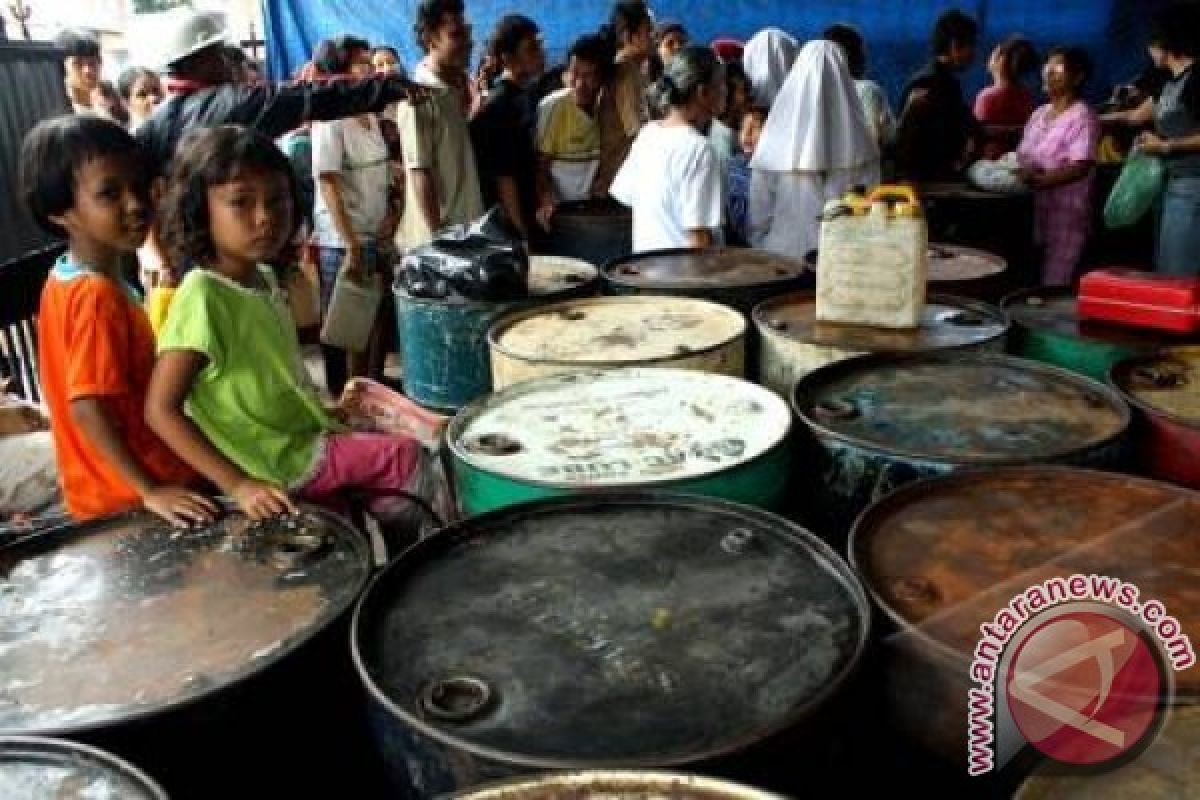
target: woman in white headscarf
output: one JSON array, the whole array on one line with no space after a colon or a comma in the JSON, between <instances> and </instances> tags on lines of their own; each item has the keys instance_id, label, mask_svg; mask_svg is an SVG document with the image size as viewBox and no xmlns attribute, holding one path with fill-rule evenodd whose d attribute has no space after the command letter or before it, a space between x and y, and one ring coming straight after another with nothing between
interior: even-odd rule
<instances>
[{"instance_id":1,"label":"woman in white headscarf","mask_svg":"<svg viewBox=\"0 0 1200 800\"><path fill-rule=\"evenodd\" d=\"M800 49L799 43L792 36L777 28L767 28L753 36L744 48L742 62L748 78L753 98L753 104L769 108L773 105L779 92L789 73Z\"/></svg>"},{"instance_id":2,"label":"woman in white headscarf","mask_svg":"<svg viewBox=\"0 0 1200 800\"><path fill-rule=\"evenodd\" d=\"M855 186L873 187L880 181L880 155L841 48L828 40L810 41L800 53L773 106L751 163L752 174L749 205L749 233L751 245L785 256L802 257L817 247L820 215L827 201L840 197Z\"/></svg>"}]
</instances>

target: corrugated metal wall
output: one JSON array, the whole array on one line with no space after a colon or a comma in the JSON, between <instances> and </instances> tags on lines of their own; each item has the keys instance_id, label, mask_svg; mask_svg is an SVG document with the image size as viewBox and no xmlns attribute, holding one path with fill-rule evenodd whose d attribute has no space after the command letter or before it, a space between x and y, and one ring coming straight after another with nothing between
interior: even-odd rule
<instances>
[{"instance_id":1,"label":"corrugated metal wall","mask_svg":"<svg viewBox=\"0 0 1200 800\"><path fill-rule=\"evenodd\" d=\"M22 207L16 184L19 153L24 136L38 121L70 111L63 84L61 53L48 44L19 42L0 42L0 165L0 265L53 241L37 227Z\"/></svg>"}]
</instances>

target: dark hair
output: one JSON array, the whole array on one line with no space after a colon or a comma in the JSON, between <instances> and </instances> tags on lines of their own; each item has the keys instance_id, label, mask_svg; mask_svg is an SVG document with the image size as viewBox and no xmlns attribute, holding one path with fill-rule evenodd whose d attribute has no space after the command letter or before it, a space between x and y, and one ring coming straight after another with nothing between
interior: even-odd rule
<instances>
[{"instance_id":1,"label":"dark hair","mask_svg":"<svg viewBox=\"0 0 1200 800\"><path fill-rule=\"evenodd\" d=\"M65 236L66 232L49 218L61 215L74 207L77 172L88 162L103 157L130 159L133 173L144 181L144 188L148 202L149 180L142 153L132 136L115 122L95 114L61 116L43 121L33 128L25 138L20 153L18 183L22 199L39 227L55 236Z\"/></svg>"},{"instance_id":2,"label":"dark hair","mask_svg":"<svg viewBox=\"0 0 1200 800\"><path fill-rule=\"evenodd\" d=\"M149 77L158 78L158 73L147 68L141 67L130 67L122 71L117 82L117 88L120 96L127 101L131 99L134 88L138 82L144 78Z\"/></svg>"},{"instance_id":3,"label":"dark hair","mask_svg":"<svg viewBox=\"0 0 1200 800\"><path fill-rule=\"evenodd\" d=\"M601 34L588 34L577 39L570 48L567 55L568 65L572 58L594 65L598 68L603 83L609 83L615 71L615 60L617 52L613 40Z\"/></svg>"},{"instance_id":4,"label":"dark hair","mask_svg":"<svg viewBox=\"0 0 1200 800\"><path fill-rule=\"evenodd\" d=\"M1172 55L1195 58L1200 57L1200 7L1193 4L1175 3L1159 13L1152 22L1150 30L1149 44L1160 48Z\"/></svg>"},{"instance_id":5,"label":"dark hair","mask_svg":"<svg viewBox=\"0 0 1200 800\"><path fill-rule=\"evenodd\" d=\"M682 106L691 101L702 87L709 86L716 80L724 77L724 67L713 51L706 47L690 46L682 49L665 69L664 73L653 89L652 95L655 101L654 105L660 113L665 113L668 108Z\"/></svg>"},{"instance_id":6,"label":"dark hair","mask_svg":"<svg viewBox=\"0 0 1200 800\"><path fill-rule=\"evenodd\" d=\"M168 181L168 190L162 205L162 238L171 257L179 264L210 264L216 255L211 235L208 202L208 189L231 181L243 170L255 168L286 176L293 209L292 234L302 219L303 207L296 176L287 158L270 139L253 129L230 125L193 131L183 142L174 160Z\"/></svg>"},{"instance_id":7,"label":"dark hair","mask_svg":"<svg viewBox=\"0 0 1200 800\"><path fill-rule=\"evenodd\" d=\"M111 81L103 80L96 85L96 91L101 93L112 107L106 110L116 122L124 127L128 125L130 120L129 113L123 98Z\"/></svg>"},{"instance_id":8,"label":"dark hair","mask_svg":"<svg viewBox=\"0 0 1200 800\"><path fill-rule=\"evenodd\" d=\"M656 43L661 43L665 38L673 33L677 33L682 34L685 39L690 38L686 29L682 22L675 20L666 20L658 26L655 32L655 39Z\"/></svg>"},{"instance_id":9,"label":"dark hair","mask_svg":"<svg viewBox=\"0 0 1200 800\"><path fill-rule=\"evenodd\" d=\"M314 50L313 61L316 67L325 74L338 75L348 73L352 65L351 56L356 51L370 51L370 44L363 39L349 35L342 35L334 38L322 40Z\"/></svg>"},{"instance_id":10,"label":"dark hair","mask_svg":"<svg viewBox=\"0 0 1200 800\"><path fill-rule=\"evenodd\" d=\"M1089 80L1093 73L1093 61L1087 51L1080 47L1074 46L1056 46L1047 53L1047 61L1056 57L1061 59L1068 73L1078 78L1080 89Z\"/></svg>"},{"instance_id":11,"label":"dark hair","mask_svg":"<svg viewBox=\"0 0 1200 800\"><path fill-rule=\"evenodd\" d=\"M520 45L524 40L538 36L540 30L534 20L519 14L509 14L502 17L497 23L488 41L488 54L499 62L505 56L511 56L516 53Z\"/></svg>"},{"instance_id":12,"label":"dark hair","mask_svg":"<svg viewBox=\"0 0 1200 800\"><path fill-rule=\"evenodd\" d=\"M931 42L932 49L936 56L946 55L954 44L965 45L974 45L978 38L978 25L974 18L960 10L954 9L945 12L939 16L935 24Z\"/></svg>"},{"instance_id":13,"label":"dark hair","mask_svg":"<svg viewBox=\"0 0 1200 800\"><path fill-rule=\"evenodd\" d=\"M236 68L246 67L249 63L249 59L245 52L239 45L233 44L228 44L223 46L223 53L227 63Z\"/></svg>"},{"instance_id":14,"label":"dark hair","mask_svg":"<svg viewBox=\"0 0 1200 800\"><path fill-rule=\"evenodd\" d=\"M1027 74L1031 73L1037 68L1038 58L1037 52L1031 43L1022 36L1016 35L1008 38L999 43L996 49L1003 61L1003 68L1008 78L1014 81Z\"/></svg>"},{"instance_id":15,"label":"dark hair","mask_svg":"<svg viewBox=\"0 0 1200 800\"><path fill-rule=\"evenodd\" d=\"M371 49L370 55L372 59L378 54L383 52L390 53L396 60L399 63L401 59L399 52L396 48L389 45L378 45Z\"/></svg>"},{"instance_id":16,"label":"dark hair","mask_svg":"<svg viewBox=\"0 0 1200 800\"><path fill-rule=\"evenodd\" d=\"M614 6L610 16L610 23L611 33L615 38L619 45L624 37L631 35L646 23L653 21L649 9L644 0L619 0Z\"/></svg>"},{"instance_id":17,"label":"dark hair","mask_svg":"<svg viewBox=\"0 0 1200 800\"><path fill-rule=\"evenodd\" d=\"M96 37L89 33L82 31L69 29L62 32L55 38L55 46L64 51L64 57L89 58L101 58L101 46Z\"/></svg>"},{"instance_id":18,"label":"dark hair","mask_svg":"<svg viewBox=\"0 0 1200 800\"><path fill-rule=\"evenodd\" d=\"M770 107L755 104L751 106L745 113L743 119L750 117L759 117L765 123L769 116Z\"/></svg>"},{"instance_id":19,"label":"dark hair","mask_svg":"<svg viewBox=\"0 0 1200 800\"><path fill-rule=\"evenodd\" d=\"M422 0L417 9L414 31L418 45L427 53L428 49L426 41L427 37L431 36L440 24L442 16L447 13L456 14L461 14L465 12L463 0Z\"/></svg>"},{"instance_id":20,"label":"dark hair","mask_svg":"<svg viewBox=\"0 0 1200 800\"><path fill-rule=\"evenodd\" d=\"M860 32L855 28L849 25L840 23L831 26L824 31L822 38L840 46L846 59L847 65L852 77L857 80L865 78L867 61L865 42Z\"/></svg>"}]
</instances>

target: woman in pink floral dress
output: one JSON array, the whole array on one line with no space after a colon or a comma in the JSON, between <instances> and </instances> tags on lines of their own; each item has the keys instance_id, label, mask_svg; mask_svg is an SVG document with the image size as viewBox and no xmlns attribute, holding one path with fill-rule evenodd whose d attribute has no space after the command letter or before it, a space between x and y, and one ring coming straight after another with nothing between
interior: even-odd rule
<instances>
[{"instance_id":1,"label":"woman in pink floral dress","mask_svg":"<svg viewBox=\"0 0 1200 800\"><path fill-rule=\"evenodd\" d=\"M1090 232L1091 199L1096 149L1101 126L1096 115L1081 98L1081 91L1091 72L1091 60L1082 49L1070 47L1052 50L1045 64L1044 81L1049 103L1036 110L1025 129L1018 153L1022 178L1035 194L1035 238L1043 251L1042 279L1045 284L1055 286L1069 285L1073 279Z\"/></svg>"}]
</instances>

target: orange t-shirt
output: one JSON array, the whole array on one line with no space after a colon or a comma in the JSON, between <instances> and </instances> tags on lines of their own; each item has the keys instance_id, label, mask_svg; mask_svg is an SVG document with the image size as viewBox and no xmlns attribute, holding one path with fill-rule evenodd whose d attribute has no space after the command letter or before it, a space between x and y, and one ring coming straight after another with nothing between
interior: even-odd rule
<instances>
[{"instance_id":1,"label":"orange t-shirt","mask_svg":"<svg viewBox=\"0 0 1200 800\"><path fill-rule=\"evenodd\" d=\"M71 401L86 397L102 398L125 444L152 478L165 485L196 484L197 476L145 425L144 403L155 356L154 336L144 310L131 299L128 289L102 275L81 270L63 257L51 272L42 294L38 324L39 365L43 394L49 409L60 479L69 513L77 519L90 519L140 506L139 494L101 454L72 419Z\"/></svg>"}]
</instances>

